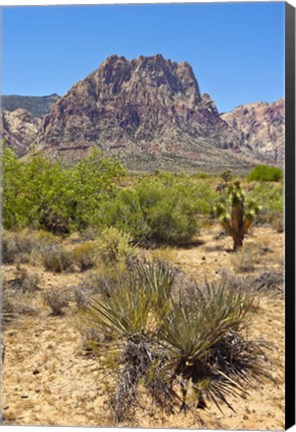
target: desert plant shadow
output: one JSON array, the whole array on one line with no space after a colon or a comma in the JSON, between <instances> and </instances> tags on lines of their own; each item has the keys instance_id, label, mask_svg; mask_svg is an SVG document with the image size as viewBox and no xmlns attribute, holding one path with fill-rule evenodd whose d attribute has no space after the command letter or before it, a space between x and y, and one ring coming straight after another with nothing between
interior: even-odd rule
<instances>
[{"instance_id":1,"label":"desert plant shadow","mask_svg":"<svg viewBox=\"0 0 296 432\"><path fill-rule=\"evenodd\" d=\"M196 239L189 242L182 244L181 242L177 247L176 245L177 250L178 248L183 249L188 249L188 250L201 246L205 245L206 242L202 240L198 239Z\"/></svg>"}]
</instances>

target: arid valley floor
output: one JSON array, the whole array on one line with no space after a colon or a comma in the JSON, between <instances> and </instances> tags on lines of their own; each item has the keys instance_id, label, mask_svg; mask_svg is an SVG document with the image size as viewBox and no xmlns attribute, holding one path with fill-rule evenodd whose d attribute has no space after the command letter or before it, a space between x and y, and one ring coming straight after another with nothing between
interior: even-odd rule
<instances>
[{"instance_id":1,"label":"arid valley floor","mask_svg":"<svg viewBox=\"0 0 296 432\"><path fill-rule=\"evenodd\" d=\"M74 302L67 305L62 316L51 316L49 307L44 304L44 292L55 288L70 291L83 281L89 271L54 274L40 267L23 264L18 266L3 264L3 279L11 282L21 268L30 273L38 273L40 279L37 290L23 299L30 306L29 313L16 317L6 324L3 331L3 339L6 347L3 374L2 392L3 424L10 425L98 426L114 426L111 414L107 404L108 385L100 379L100 360L86 355L82 345L82 338L77 328L77 316ZM229 399L234 411L225 406L222 413L210 402L207 409L167 415L152 406L143 393L141 403L144 409L138 409L132 419L118 425L132 427L153 427L235 429L267 429L278 430L284 428L284 302L282 291L265 289L257 293L259 303L249 324L248 337L255 339L263 338L274 345L266 352L269 362L265 365L275 381L264 379L260 382L252 380L247 386L249 395L245 398ZM202 228L197 242L186 248L169 248L154 250L148 253L165 257L201 283L206 279L220 281L225 271L237 272L236 263L231 250L232 242L230 237L217 237L222 228L217 223ZM246 238L244 246L250 249L253 268L247 273L240 273L242 277L256 276L266 271L283 272L283 234L266 225L253 228Z\"/></svg>"}]
</instances>

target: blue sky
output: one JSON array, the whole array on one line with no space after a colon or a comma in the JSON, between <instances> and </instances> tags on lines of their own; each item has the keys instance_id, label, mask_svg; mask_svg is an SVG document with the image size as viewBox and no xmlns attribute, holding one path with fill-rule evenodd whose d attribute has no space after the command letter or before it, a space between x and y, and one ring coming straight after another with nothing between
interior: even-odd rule
<instances>
[{"instance_id":1,"label":"blue sky","mask_svg":"<svg viewBox=\"0 0 296 432\"><path fill-rule=\"evenodd\" d=\"M129 59L144 55L152 55L160 53L166 58L176 61L188 61L192 66L202 93L209 93L214 100L220 112L229 111L238 105L261 100L271 102L284 96L284 2L272 3L219 3L127 5L8 7L2 7L3 47L2 94L41 95L56 93L61 95L68 91L75 82L82 79L100 65L108 55L115 54L122 55Z\"/></svg>"}]
</instances>

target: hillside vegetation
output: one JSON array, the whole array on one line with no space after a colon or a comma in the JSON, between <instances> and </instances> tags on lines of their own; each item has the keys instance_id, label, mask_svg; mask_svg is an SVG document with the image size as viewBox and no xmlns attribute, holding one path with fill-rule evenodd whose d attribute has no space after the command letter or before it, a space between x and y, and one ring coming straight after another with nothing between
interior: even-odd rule
<instances>
[{"instance_id":1,"label":"hillside vegetation","mask_svg":"<svg viewBox=\"0 0 296 432\"><path fill-rule=\"evenodd\" d=\"M114 158L106 158L96 149L89 157L72 166L65 166L60 162L53 162L40 155L32 156L24 161L18 159L12 150L5 148L3 152L3 217L4 227L8 229L20 229L28 227L35 229L41 229L57 234L69 234L76 231L83 233L92 229L99 232L108 227L114 227L130 235L133 242L144 245L163 244L184 244L192 241L197 234L202 223L213 220L213 208L220 194L218 189L219 179L201 173L193 176L160 172L150 175L129 176L125 169ZM282 211L283 201L283 187L282 182L267 184L257 182L245 183L245 188L250 198L260 201L263 215L268 213L271 219Z\"/></svg>"}]
</instances>

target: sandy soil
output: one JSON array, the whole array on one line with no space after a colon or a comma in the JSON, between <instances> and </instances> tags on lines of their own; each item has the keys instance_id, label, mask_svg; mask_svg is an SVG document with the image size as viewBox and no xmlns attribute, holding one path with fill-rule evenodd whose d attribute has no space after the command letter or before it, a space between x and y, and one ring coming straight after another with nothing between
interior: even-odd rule
<instances>
[{"instance_id":1,"label":"sandy soil","mask_svg":"<svg viewBox=\"0 0 296 432\"><path fill-rule=\"evenodd\" d=\"M36 267L22 266L31 271L38 271L41 279L40 286L41 290L29 298L36 311L34 315L24 315L21 319L16 319L4 327L3 337L6 349L2 380L2 402L4 418L4 424L27 425L84 426L109 426L114 425L110 412L107 406L107 389L100 376L98 360L85 356L82 347L81 336L77 328L75 314L72 307L67 308L65 315L56 317L50 315L50 311L42 301L42 292L53 288L68 289L78 284L84 276L80 273L56 275ZM254 314L249 331L249 338L262 338L275 344L268 354L270 362L267 366L275 381L252 382L246 399L229 400L233 405L235 412L226 407L221 412L212 404L205 410L194 413L167 415L151 406L143 396L143 409L139 409L129 422L122 423L118 426L226 429L260 429L279 430L284 428L284 302L281 296L261 293L257 295L261 302ZM220 279L222 269L236 270L236 263L230 250L232 245L229 237L215 240L219 227L203 228L198 242L190 247L165 251L172 260L199 281ZM260 227L248 236L246 243L251 248L255 266L253 273L259 273L271 269L283 271L283 236L270 228ZM14 276L15 266L4 266L4 278L10 279Z\"/></svg>"}]
</instances>

